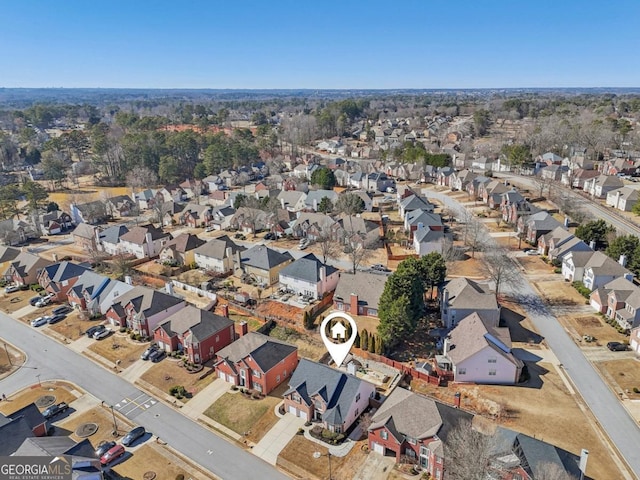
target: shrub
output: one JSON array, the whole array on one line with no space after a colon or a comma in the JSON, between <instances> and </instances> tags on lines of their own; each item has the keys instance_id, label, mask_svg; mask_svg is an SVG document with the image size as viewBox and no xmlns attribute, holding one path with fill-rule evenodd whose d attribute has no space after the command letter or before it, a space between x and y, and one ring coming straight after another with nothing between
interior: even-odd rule
<instances>
[{"instance_id":1,"label":"shrub","mask_svg":"<svg viewBox=\"0 0 640 480\"><path fill-rule=\"evenodd\" d=\"M187 392L184 386L180 385L175 385L177 386L172 386L169 390L169 394L176 397L177 398L181 398L187 395Z\"/></svg>"},{"instance_id":2,"label":"shrub","mask_svg":"<svg viewBox=\"0 0 640 480\"><path fill-rule=\"evenodd\" d=\"M638 393L640 393L640 389L636 388L638 387L633 387L633 392L637 394Z\"/></svg>"},{"instance_id":3,"label":"shrub","mask_svg":"<svg viewBox=\"0 0 640 480\"><path fill-rule=\"evenodd\" d=\"M135 339L136 334L132 332L130 333L130 337L132 340L136 340Z\"/></svg>"},{"instance_id":4,"label":"shrub","mask_svg":"<svg viewBox=\"0 0 640 480\"><path fill-rule=\"evenodd\" d=\"M183 474L178 474L177 476L176 474L175 480L185 480L185 478Z\"/></svg>"},{"instance_id":5,"label":"shrub","mask_svg":"<svg viewBox=\"0 0 640 480\"><path fill-rule=\"evenodd\" d=\"M126 332L127 328L126 330L126 327L121 327L119 330L120 333L122 333Z\"/></svg>"},{"instance_id":6,"label":"shrub","mask_svg":"<svg viewBox=\"0 0 640 480\"><path fill-rule=\"evenodd\" d=\"M236 385L232 385L231 388L232 391L236 391L238 390L238 386Z\"/></svg>"},{"instance_id":7,"label":"shrub","mask_svg":"<svg viewBox=\"0 0 640 480\"><path fill-rule=\"evenodd\" d=\"M562 268L554 268L554 273L557 274L561 274L562 272Z\"/></svg>"},{"instance_id":8,"label":"shrub","mask_svg":"<svg viewBox=\"0 0 640 480\"><path fill-rule=\"evenodd\" d=\"M299 428L297 431L298 436L299 435L303 435L304 434L304 430L303 428Z\"/></svg>"},{"instance_id":9,"label":"shrub","mask_svg":"<svg viewBox=\"0 0 640 480\"><path fill-rule=\"evenodd\" d=\"M585 287L583 283L578 281L576 281L572 283L572 285L580 294L586 298L589 298L591 291L586 287Z\"/></svg>"}]
</instances>

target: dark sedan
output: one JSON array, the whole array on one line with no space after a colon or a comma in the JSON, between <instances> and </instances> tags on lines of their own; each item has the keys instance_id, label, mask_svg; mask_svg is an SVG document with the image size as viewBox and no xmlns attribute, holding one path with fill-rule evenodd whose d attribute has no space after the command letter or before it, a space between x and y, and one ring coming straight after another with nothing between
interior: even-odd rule
<instances>
[{"instance_id":1,"label":"dark sedan","mask_svg":"<svg viewBox=\"0 0 640 480\"><path fill-rule=\"evenodd\" d=\"M49 324L54 324L64 319L66 315L62 314L57 314L59 315L54 315L49 318L48 323Z\"/></svg>"},{"instance_id":2,"label":"dark sedan","mask_svg":"<svg viewBox=\"0 0 640 480\"><path fill-rule=\"evenodd\" d=\"M140 438L145 435L146 431L145 431L144 427L140 426L134 428L126 434L123 438L121 443L125 446L129 446L133 443Z\"/></svg>"},{"instance_id":3,"label":"dark sedan","mask_svg":"<svg viewBox=\"0 0 640 480\"><path fill-rule=\"evenodd\" d=\"M607 344L607 348L612 351L626 351L628 348L627 344L619 342L608 342Z\"/></svg>"},{"instance_id":4,"label":"dark sedan","mask_svg":"<svg viewBox=\"0 0 640 480\"><path fill-rule=\"evenodd\" d=\"M116 445L116 442L112 441L103 441L103 442L99 444L95 451L96 457L100 458L101 457L112 448Z\"/></svg>"}]
</instances>

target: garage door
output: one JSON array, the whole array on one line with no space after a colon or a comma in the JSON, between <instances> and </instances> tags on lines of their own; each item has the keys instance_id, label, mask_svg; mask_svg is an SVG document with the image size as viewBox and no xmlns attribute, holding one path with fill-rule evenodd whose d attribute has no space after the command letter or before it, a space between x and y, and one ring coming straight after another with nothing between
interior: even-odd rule
<instances>
[{"instance_id":1,"label":"garage door","mask_svg":"<svg viewBox=\"0 0 640 480\"><path fill-rule=\"evenodd\" d=\"M634 339L632 339L630 345L632 350L637 352L638 350L638 342Z\"/></svg>"},{"instance_id":2,"label":"garage door","mask_svg":"<svg viewBox=\"0 0 640 480\"><path fill-rule=\"evenodd\" d=\"M218 376L224 381L230 381L227 379L227 375L224 372L220 371L218 371Z\"/></svg>"},{"instance_id":3,"label":"garage door","mask_svg":"<svg viewBox=\"0 0 640 480\"><path fill-rule=\"evenodd\" d=\"M372 444L374 452L384 455L385 447L382 445L375 442L372 442Z\"/></svg>"},{"instance_id":4,"label":"garage door","mask_svg":"<svg viewBox=\"0 0 640 480\"><path fill-rule=\"evenodd\" d=\"M289 408L289 413L301 418L306 421L307 419L307 414L306 412L297 410L295 407L290 405Z\"/></svg>"}]
</instances>

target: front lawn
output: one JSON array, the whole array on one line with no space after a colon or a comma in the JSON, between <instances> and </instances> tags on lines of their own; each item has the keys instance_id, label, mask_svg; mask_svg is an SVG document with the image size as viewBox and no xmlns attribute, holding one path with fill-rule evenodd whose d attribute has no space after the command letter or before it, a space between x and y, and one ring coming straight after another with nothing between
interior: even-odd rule
<instances>
[{"instance_id":1,"label":"front lawn","mask_svg":"<svg viewBox=\"0 0 640 480\"><path fill-rule=\"evenodd\" d=\"M161 361L150 368L142 375L141 379L168 394L170 388L174 386L184 386L187 391L194 395L211 383L217 378L214 372L201 380L198 380L200 376L209 371L211 367L205 366L203 370L197 373L189 373L185 368L181 367L179 362L172 359L166 358ZM183 402L189 400L186 398L182 398Z\"/></svg>"},{"instance_id":2,"label":"front lawn","mask_svg":"<svg viewBox=\"0 0 640 480\"><path fill-rule=\"evenodd\" d=\"M126 337L114 333L109 336L101 340L95 340L88 348L93 352L101 356L107 360L115 363L120 360L120 366L123 370L128 367L133 363L138 360L143 351L148 347L148 343L133 343ZM114 328L113 326L108 328Z\"/></svg>"},{"instance_id":3,"label":"front lawn","mask_svg":"<svg viewBox=\"0 0 640 480\"><path fill-rule=\"evenodd\" d=\"M281 398L268 396L260 400L256 400L239 393L225 393L222 397L208 408L204 413L208 417L241 435L250 432L248 438L250 441L258 441L275 422L263 421L262 418L266 416L273 415L273 419L277 420L273 411L276 405L280 402Z\"/></svg>"}]
</instances>

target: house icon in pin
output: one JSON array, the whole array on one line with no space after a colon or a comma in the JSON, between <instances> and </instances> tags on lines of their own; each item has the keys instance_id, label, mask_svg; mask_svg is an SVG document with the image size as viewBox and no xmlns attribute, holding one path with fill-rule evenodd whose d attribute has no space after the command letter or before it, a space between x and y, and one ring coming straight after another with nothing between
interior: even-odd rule
<instances>
[{"instance_id":1,"label":"house icon in pin","mask_svg":"<svg viewBox=\"0 0 640 480\"><path fill-rule=\"evenodd\" d=\"M341 338L344 339L346 338L346 333L347 329L342 322L336 322L331 328L331 332L332 338L337 339Z\"/></svg>"}]
</instances>

